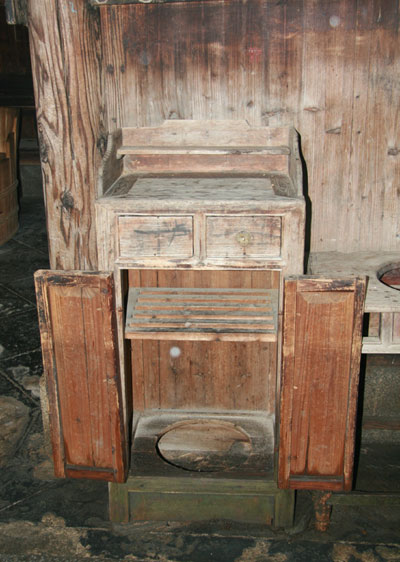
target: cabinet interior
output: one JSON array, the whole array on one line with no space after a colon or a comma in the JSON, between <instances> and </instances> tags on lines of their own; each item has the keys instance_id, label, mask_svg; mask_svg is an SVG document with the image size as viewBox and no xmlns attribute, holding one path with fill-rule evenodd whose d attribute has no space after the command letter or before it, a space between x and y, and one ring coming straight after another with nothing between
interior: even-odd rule
<instances>
[{"instance_id":1,"label":"cabinet interior","mask_svg":"<svg viewBox=\"0 0 400 562\"><path fill-rule=\"evenodd\" d=\"M164 296L173 293L173 298L195 294L204 303L202 295L206 294L211 303L205 303L206 307L215 305L223 310L219 294L223 294L228 302L241 301L244 297L236 295L271 295L274 312L274 329L267 334L240 328L236 331L225 333L214 331L207 326L203 335L200 329L187 333L184 323L181 333L175 326L167 331L136 332L132 339L132 334L125 330L126 346L130 364L129 385L134 415L133 426L131 467L139 474L148 471L158 473L173 473L181 469L163 461L157 446L158 440L177 424L196 423L185 433L184 455L201 457L201 434L211 429L215 435L215 424L224 434L217 445L220 450L217 454L225 459L219 470L210 470L209 465L215 461L209 450L200 470L196 462L192 471L228 474L242 472L266 476L273 473L274 432L277 362L277 310L280 272L271 270L247 271L158 270L133 269L122 271L126 284L126 303L134 291L141 290L142 294L158 297L158 291ZM237 456L238 445L233 443L230 450L225 450L231 439L229 428L241 431L248 436L250 452L246 460L239 462ZM223 311L217 316L224 323Z\"/></svg>"}]
</instances>

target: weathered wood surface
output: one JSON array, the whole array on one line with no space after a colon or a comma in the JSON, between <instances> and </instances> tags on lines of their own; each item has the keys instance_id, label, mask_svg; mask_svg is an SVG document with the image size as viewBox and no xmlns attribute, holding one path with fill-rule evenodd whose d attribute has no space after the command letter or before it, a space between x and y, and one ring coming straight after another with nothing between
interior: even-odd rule
<instances>
[{"instance_id":1,"label":"weathered wood surface","mask_svg":"<svg viewBox=\"0 0 400 562\"><path fill-rule=\"evenodd\" d=\"M193 257L193 217L189 216L151 216L122 216L118 217L118 231L119 255L121 258L144 257L160 257L185 259Z\"/></svg>"},{"instance_id":2,"label":"weathered wood surface","mask_svg":"<svg viewBox=\"0 0 400 562\"><path fill-rule=\"evenodd\" d=\"M229 421L210 418L196 418L196 413L195 416L174 424L166 429L157 442L157 449L163 459L175 466L186 470L198 472L223 472L227 470L240 470L240 466L247 461L252 453L256 455L258 451L253 446L250 436L239 426L240 422L236 423Z\"/></svg>"},{"instance_id":3,"label":"weathered wood surface","mask_svg":"<svg viewBox=\"0 0 400 562\"><path fill-rule=\"evenodd\" d=\"M109 135L106 154L101 165L99 180L99 195L115 193L128 190L129 184L135 182L136 176L154 175L187 177L191 175L207 177L224 176L267 177L273 180L271 186L277 195L289 197L302 197L303 193L301 162L299 152L299 136L293 128L273 128L263 127L251 128L245 121L215 120L166 120L161 126L155 127L121 128ZM120 168L121 176L110 190L110 180Z\"/></svg>"},{"instance_id":4,"label":"weathered wood surface","mask_svg":"<svg viewBox=\"0 0 400 562\"><path fill-rule=\"evenodd\" d=\"M319 252L311 254L308 263L308 272L313 275L323 275L335 277L360 276L368 276L368 282L365 303L365 312L371 313L390 312L400 312L400 291L393 288L380 281L380 277L386 272L394 268L396 263L400 262L400 256L398 252L385 251L375 252L371 251L369 252L354 252L350 253L332 252Z\"/></svg>"},{"instance_id":5,"label":"weathered wood surface","mask_svg":"<svg viewBox=\"0 0 400 562\"><path fill-rule=\"evenodd\" d=\"M400 290L400 266L398 261L395 265L390 265L388 270L383 273L380 280L387 285Z\"/></svg>"},{"instance_id":6,"label":"weathered wood surface","mask_svg":"<svg viewBox=\"0 0 400 562\"><path fill-rule=\"evenodd\" d=\"M400 292L395 286L391 286L392 282L396 285L396 273L386 276L387 272L396 271L396 266L399 262L399 254L394 252L360 252L347 254L332 252L319 252L311 255L309 261L309 272L315 275L342 276L357 275L368 276L368 280L365 304L365 312L369 314L368 334L363 339L362 353L400 353Z\"/></svg>"},{"instance_id":7,"label":"weathered wood surface","mask_svg":"<svg viewBox=\"0 0 400 562\"><path fill-rule=\"evenodd\" d=\"M158 408L234 410L255 410L273 413L275 408L276 363L277 348L275 343L255 342L231 342L183 341L179 339L175 341L131 340L134 411L141 411L151 408ZM130 287L143 287L208 288L277 289L279 285L279 271L206 271L132 270L130 274Z\"/></svg>"},{"instance_id":8,"label":"weathered wood surface","mask_svg":"<svg viewBox=\"0 0 400 562\"><path fill-rule=\"evenodd\" d=\"M262 258L281 257L282 218L278 216L253 215L249 216L206 216L206 254L207 258L230 259L251 258L255 259Z\"/></svg>"},{"instance_id":9,"label":"weathered wood surface","mask_svg":"<svg viewBox=\"0 0 400 562\"><path fill-rule=\"evenodd\" d=\"M18 123L19 111L16 109L0 107L0 246L12 237L18 229L18 194L17 190L18 186L17 173L17 145Z\"/></svg>"},{"instance_id":10,"label":"weathered wood surface","mask_svg":"<svg viewBox=\"0 0 400 562\"><path fill-rule=\"evenodd\" d=\"M189 161L189 156L182 154L156 154L151 156L146 154L130 155L125 156L124 168L127 172L144 175L169 173L175 175L182 173L189 169L194 174L223 175L266 175L268 171L287 174L288 170L288 160L286 156L274 154L251 153L247 154L221 154L191 154Z\"/></svg>"},{"instance_id":11,"label":"weathered wood surface","mask_svg":"<svg viewBox=\"0 0 400 562\"><path fill-rule=\"evenodd\" d=\"M214 205L220 204L222 211L227 204L236 204L242 207L256 202L260 204L269 202L277 199L274 194L273 185L277 176L272 174L264 177L200 177L184 175L183 177L139 177L132 174L124 175L115 182L111 190L107 192L106 197L101 199L101 203L114 207L121 205L115 199L134 199L137 210L140 210L145 202L151 200L160 208L164 206L170 210L187 208L188 201L191 208L203 209L210 201ZM280 201L280 205L289 204L285 199Z\"/></svg>"},{"instance_id":12,"label":"weathered wood surface","mask_svg":"<svg viewBox=\"0 0 400 562\"><path fill-rule=\"evenodd\" d=\"M303 273L305 206L303 197L278 196L271 190L277 175L264 178L211 178L181 177L134 178L126 175L127 184L119 185L118 180L114 189L96 202L99 262L100 270L112 270L116 262L123 267L163 267L176 268L189 266L198 268L253 267L279 269L287 273Z\"/></svg>"},{"instance_id":13,"label":"weathered wood surface","mask_svg":"<svg viewBox=\"0 0 400 562\"><path fill-rule=\"evenodd\" d=\"M38 129L49 236L50 264L52 268L92 270L97 268L97 256L94 211L95 186L105 142L102 120L104 107L102 103L99 15L85 0L62 1L45 0L40 2L29 0L29 27L32 65L37 112Z\"/></svg>"},{"instance_id":14,"label":"weathered wood surface","mask_svg":"<svg viewBox=\"0 0 400 562\"><path fill-rule=\"evenodd\" d=\"M197 473L212 472L215 477L220 478L227 474L243 479L253 476L273 481L274 451L274 430L273 417L262 412L218 411L198 409L194 411L149 409L138 417L132 436L131 465L131 473L137 476L180 476L184 479L190 478Z\"/></svg>"},{"instance_id":15,"label":"weathered wood surface","mask_svg":"<svg viewBox=\"0 0 400 562\"><path fill-rule=\"evenodd\" d=\"M352 485L353 461L360 358L361 354L361 336L365 279L357 278L348 280L308 278L290 278L285 281L284 310L283 355L281 389L279 466L278 477L280 487L285 488L328 490L349 490Z\"/></svg>"},{"instance_id":16,"label":"weathered wood surface","mask_svg":"<svg viewBox=\"0 0 400 562\"><path fill-rule=\"evenodd\" d=\"M199 0L88 0L93 6L110 5L136 4L164 3L177 2L195 2Z\"/></svg>"},{"instance_id":17,"label":"weathered wood surface","mask_svg":"<svg viewBox=\"0 0 400 562\"><path fill-rule=\"evenodd\" d=\"M315 512L315 528L317 531L324 532L328 530L330 522L330 518L332 509L331 505L329 504L329 500L332 496L332 492L320 491L313 491L312 496Z\"/></svg>"},{"instance_id":18,"label":"weathered wood surface","mask_svg":"<svg viewBox=\"0 0 400 562\"><path fill-rule=\"evenodd\" d=\"M109 111L107 128L159 125L165 119L246 119L251 126L271 126L294 125L301 135L302 148L308 171L308 194L312 203L311 247L313 251L399 250L400 239L397 235L400 204L396 189L400 179L400 133L398 103L399 96L400 54L398 2L384 3L368 0L362 3L340 0L327 4L306 0L278 3L268 0L217 2L106 6L99 8L104 49L105 87L104 91Z\"/></svg>"},{"instance_id":19,"label":"weathered wood surface","mask_svg":"<svg viewBox=\"0 0 400 562\"><path fill-rule=\"evenodd\" d=\"M293 521L294 505L294 490L278 490L273 474L274 444L273 417L261 413L225 412L211 413L164 411L159 410L135 416L133 422L134 432L130 475L125 485L110 484L110 518L116 522L126 522L143 519L162 520L191 520L217 518L224 518L242 521L250 521L277 526L290 527ZM155 446L159 436L179 420L224 420L241 427L250 438L259 455L252 455L239 467L233 466L227 470L210 474L179 469L163 461L159 455L155 454Z\"/></svg>"},{"instance_id":20,"label":"weathered wood surface","mask_svg":"<svg viewBox=\"0 0 400 562\"><path fill-rule=\"evenodd\" d=\"M47 385L55 474L59 476L81 477L121 482L126 478L127 464L126 459L127 447L124 428L117 348L112 276L104 274L87 274L59 271L40 271L35 274L44 366Z\"/></svg>"},{"instance_id":21,"label":"weathered wood surface","mask_svg":"<svg viewBox=\"0 0 400 562\"><path fill-rule=\"evenodd\" d=\"M130 288L129 293L126 320L125 338L134 339L181 340L206 341L260 341L275 342L277 338L277 324L278 292L269 290L223 289L200 289L142 288L138 289Z\"/></svg>"},{"instance_id":22,"label":"weathered wood surface","mask_svg":"<svg viewBox=\"0 0 400 562\"><path fill-rule=\"evenodd\" d=\"M116 156L121 143L121 130L119 129L108 135L107 140L106 150L99 166L97 182L97 196L100 197L105 194L123 173L123 166L124 160Z\"/></svg>"},{"instance_id":23,"label":"weathered wood surface","mask_svg":"<svg viewBox=\"0 0 400 562\"><path fill-rule=\"evenodd\" d=\"M291 146L296 136L294 129L286 127L278 128L252 127L244 120L204 120L188 120L172 119L164 121L160 127L122 128L122 144L118 154L136 153L136 150L151 152L153 154L157 152L168 151L172 152L185 149L190 152L200 150L204 152L211 153L216 150L232 151L244 149L251 151L266 151L264 153L289 155Z\"/></svg>"},{"instance_id":24,"label":"weathered wood surface","mask_svg":"<svg viewBox=\"0 0 400 562\"><path fill-rule=\"evenodd\" d=\"M224 478L219 479L205 478L183 478L179 476L172 477L136 476L132 475L124 486L110 485L110 520L119 523L125 523L137 521L200 521L216 519L223 519L265 525L275 524L275 517L284 514L279 520L279 526L289 526L293 518L294 492L278 490L273 480ZM287 507L291 508L291 514L287 517Z\"/></svg>"}]
</instances>

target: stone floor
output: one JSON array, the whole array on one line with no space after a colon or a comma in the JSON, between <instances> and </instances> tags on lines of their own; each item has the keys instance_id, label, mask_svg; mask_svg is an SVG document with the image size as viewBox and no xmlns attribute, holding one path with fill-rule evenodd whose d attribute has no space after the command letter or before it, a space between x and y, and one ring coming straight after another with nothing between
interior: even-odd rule
<instances>
[{"instance_id":1,"label":"stone floor","mask_svg":"<svg viewBox=\"0 0 400 562\"><path fill-rule=\"evenodd\" d=\"M214 521L202 523L144 523L125 525L112 525L107 519L107 484L100 482L54 480L46 453L42 430L38 383L42 370L33 281L33 271L48 267L48 262L43 200L41 196L39 168L32 166L23 171L23 197L21 201L20 228L14 238L0 248L0 397L3 401L3 414L0 418L0 447L4 447L4 434L9 440L9 450L0 454L0 560L118 560L180 562L199 562L214 560L219 562L304 561L400 561L400 506L386 506L381 503L374 507L334 506L329 530L322 534L314 531L312 506L308 493L298 494L294 528L286 531L225 521ZM398 442L375 442L363 442L360 448L357 487L364 490L400 490L400 459Z\"/></svg>"}]
</instances>

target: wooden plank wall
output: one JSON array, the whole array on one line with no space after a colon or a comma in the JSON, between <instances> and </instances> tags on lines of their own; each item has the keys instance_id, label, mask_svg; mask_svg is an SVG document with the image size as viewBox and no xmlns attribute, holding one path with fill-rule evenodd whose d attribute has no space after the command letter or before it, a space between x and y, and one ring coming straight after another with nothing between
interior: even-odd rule
<instances>
[{"instance_id":1,"label":"wooden plank wall","mask_svg":"<svg viewBox=\"0 0 400 562\"><path fill-rule=\"evenodd\" d=\"M400 125L399 121L400 69L399 0L228 0L202 3L140 5L100 7L101 19L104 103L107 107L109 131L121 126L155 126L165 119L247 119L251 125L294 125L301 134L302 148L308 171L308 193L312 207L311 250L318 251L400 250Z\"/></svg>"}]
</instances>

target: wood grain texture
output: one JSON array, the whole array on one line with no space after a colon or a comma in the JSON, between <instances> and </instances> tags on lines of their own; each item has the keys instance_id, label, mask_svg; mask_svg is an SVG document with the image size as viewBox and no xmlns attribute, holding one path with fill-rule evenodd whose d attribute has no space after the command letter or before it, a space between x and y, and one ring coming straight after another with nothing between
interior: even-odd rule
<instances>
[{"instance_id":1,"label":"wood grain texture","mask_svg":"<svg viewBox=\"0 0 400 562\"><path fill-rule=\"evenodd\" d=\"M257 215L249 216L210 216L206 217L206 256L210 258L228 259L237 258L256 258L279 257L281 254L281 243L282 225L281 217L276 217Z\"/></svg>"},{"instance_id":2,"label":"wood grain texture","mask_svg":"<svg viewBox=\"0 0 400 562\"><path fill-rule=\"evenodd\" d=\"M58 271L40 271L35 273L44 364L50 410L50 420L54 462L56 475L106 479L112 481L123 482L126 476L126 453L118 362L112 276L102 274L92 275Z\"/></svg>"},{"instance_id":3,"label":"wood grain texture","mask_svg":"<svg viewBox=\"0 0 400 562\"><path fill-rule=\"evenodd\" d=\"M135 153L135 149L147 147L154 153L158 150L166 150L171 151L178 149L194 150L201 149L210 153L216 150L232 151L244 148L254 151L264 150L271 154L290 154L291 130L285 127L268 129L264 127L252 127L244 120L187 120L171 119L166 121L159 127L122 128L122 146L119 154Z\"/></svg>"},{"instance_id":4,"label":"wood grain texture","mask_svg":"<svg viewBox=\"0 0 400 562\"><path fill-rule=\"evenodd\" d=\"M19 116L19 109L0 107L0 246L6 242L14 235L18 228L18 200L17 159L17 140Z\"/></svg>"},{"instance_id":5,"label":"wood grain texture","mask_svg":"<svg viewBox=\"0 0 400 562\"><path fill-rule=\"evenodd\" d=\"M213 154L209 155L195 154L190 156L190 159L184 154L149 155L143 154L125 156L124 168L127 172L139 174L143 175L148 174L178 174L190 169L193 174L208 174L219 175L223 174L262 175L266 174L270 171L274 171L280 173L287 173L288 169L288 161L287 156L272 154L253 154L228 154L222 157L221 154Z\"/></svg>"},{"instance_id":6,"label":"wood grain texture","mask_svg":"<svg viewBox=\"0 0 400 562\"><path fill-rule=\"evenodd\" d=\"M317 275L322 274L333 276L362 275L368 276L368 281L365 304L365 312L369 314L368 334L363 339L362 353L398 353L400 349L400 293L395 284L391 285L391 280L396 282L396 277L385 277L390 271L396 271L399 255L393 252L361 252L344 254L333 252L312 253L309 260L309 272Z\"/></svg>"},{"instance_id":7,"label":"wood grain texture","mask_svg":"<svg viewBox=\"0 0 400 562\"><path fill-rule=\"evenodd\" d=\"M139 340L131 340L134 410L141 411L152 408L247 410L256 410L274 413L276 377L276 361L277 349L276 344L255 342L207 342ZM134 270L130 272L131 287L183 287L188 289L196 287L213 288L276 289L279 285L279 271L202 271ZM171 348L178 348L179 356L171 357Z\"/></svg>"},{"instance_id":8,"label":"wood grain texture","mask_svg":"<svg viewBox=\"0 0 400 562\"><path fill-rule=\"evenodd\" d=\"M109 111L108 128L160 125L165 119L247 120L251 126L271 126L294 125L301 135L302 151L308 168L308 193L312 206L311 248L315 251L399 250L400 246L399 230L400 202L396 189L400 179L399 79L400 75L399 7L397 2L335 0L327 5L310 0L276 3L269 0L234 0L230 2L110 6L100 8L104 49L105 85Z\"/></svg>"},{"instance_id":9,"label":"wood grain texture","mask_svg":"<svg viewBox=\"0 0 400 562\"><path fill-rule=\"evenodd\" d=\"M42 2L29 1L29 26L32 64L37 112L38 128L49 237L50 261L52 268L94 270L97 266L97 256L94 211L95 186L104 142L102 138L102 118L100 50L98 13L83 0L76 0L72 3L66 0L46 0Z\"/></svg>"},{"instance_id":10,"label":"wood grain texture","mask_svg":"<svg viewBox=\"0 0 400 562\"><path fill-rule=\"evenodd\" d=\"M279 485L283 488L299 488L328 490L351 489L352 476L359 369L361 350L361 334L365 280L360 278L349 280L305 278L289 278L285 283L282 379L281 386L279 473Z\"/></svg>"},{"instance_id":11,"label":"wood grain texture","mask_svg":"<svg viewBox=\"0 0 400 562\"><path fill-rule=\"evenodd\" d=\"M200 341L254 341L275 342L277 338L277 322L278 292L269 290L217 289L177 289L165 288L149 289L143 288L137 289L131 288L129 292L126 319L125 337L131 339L183 340Z\"/></svg>"},{"instance_id":12,"label":"wood grain texture","mask_svg":"<svg viewBox=\"0 0 400 562\"><path fill-rule=\"evenodd\" d=\"M128 174L144 175L167 174L171 176L189 174L204 175L208 177L224 174L231 176L243 175L264 177L273 175L277 176L277 182L271 183L276 194L294 197L302 197L301 169L299 169L298 136L294 129L287 127L276 128L260 127L251 127L243 120L185 120L169 119L157 127L121 128L122 146L116 151L116 157L123 160L123 174L118 184L129 182ZM113 136L111 136L106 160L104 160L102 174L106 177L116 166L117 161L107 158L113 149Z\"/></svg>"},{"instance_id":13,"label":"wood grain texture","mask_svg":"<svg viewBox=\"0 0 400 562\"><path fill-rule=\"evenodd\" d=\"M120 216L118 219L118 230L119 256L122 258L128 258L133 256L144 257L148 257L189 258L193 257L193 217L183 216Z\"/></svg>"},{"instance_id":14,"label":"wood grain texture","mask_svg":"<svg viewBox=\"0 0 400 562\"><path fill-rule=\"evenodd\" d=\"M278 269L286 273L298 274L303 272L305 206L303 198L275 194L272 186L277 180L277 175L273 174L269 177L200 177L192 176L143 178L127 175L120 178L106 196L96 201L99 261L100 269L111 270L116 265L127 268L149 267L182 268L253 268Z\"/></svg>"},{"instance_id":15,"label":"wood grain texture","mask_svg":"<svg viewBox=\"0 0 400 562\"><path fill-rule=\"evenodd\" d=\"M149 410L135 417L133 425L131 460L132 473L137 476L177 476L183 479L199 477L201 472L214 472L213 476L220 480L226 473L244 480L252 476L271 481L273 476L274 442L273 417L263 412L244 412L209 410L172 410L157 409ZM180 459L180 464L175 463L173 458L167 458L169 449L172 454L172 449L163 447L163 443L167 445L168 441L171 446L178 445L175 450ZM202 444L208 451L201 452ZM182 430L186 435L186 440L182 436ZM235 446L232 442L232 437L236 442ZM241 442L245 447L243 451Z\"/></svg>"}]
</instances>

